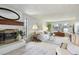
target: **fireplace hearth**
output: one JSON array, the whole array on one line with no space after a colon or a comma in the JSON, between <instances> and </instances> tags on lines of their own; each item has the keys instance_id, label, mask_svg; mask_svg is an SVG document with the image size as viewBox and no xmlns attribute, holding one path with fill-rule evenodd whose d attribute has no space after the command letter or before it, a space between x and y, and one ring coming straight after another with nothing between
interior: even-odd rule
<instances>
[{"instance_id":1,"label":"fireplace hearth","mask_svg":"<svg viewBox=\"0 0 79 59\"><path fill-rule=\"evenodd\" d=\"M7 29L5 30L1 30L0 33L0 44L6 44L11 43L17 41L16 36L17 38L17 31L14 29Z\"/></svg>"}]
</instances>

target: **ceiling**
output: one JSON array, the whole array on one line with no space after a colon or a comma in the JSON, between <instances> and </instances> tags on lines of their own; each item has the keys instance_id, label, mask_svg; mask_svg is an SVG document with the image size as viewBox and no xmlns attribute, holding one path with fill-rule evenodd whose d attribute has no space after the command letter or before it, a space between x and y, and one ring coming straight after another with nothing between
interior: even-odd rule
<instances>
[{"instance_id":1,"label":"ceiling","mask_svg":"<svg viewBox=\"0 0 79 59\"><path fill-rule=\"evenodd\" d=\"M74 17L78 17L79 13L79 5L77 4L15 4L17 5L11 4L13 5L6 5L8 6L20 9L24 12L22 13L25 13L29 15L38 19L43 19L41 20L46 19L50 19L51 20L57 18L65 18Z\"/></svg>"}]
</instances>

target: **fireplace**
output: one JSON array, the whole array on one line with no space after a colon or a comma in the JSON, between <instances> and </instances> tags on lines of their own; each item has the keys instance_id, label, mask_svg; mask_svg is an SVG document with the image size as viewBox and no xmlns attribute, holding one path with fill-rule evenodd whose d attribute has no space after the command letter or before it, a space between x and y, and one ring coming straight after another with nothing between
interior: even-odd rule
<instances>
[{"instance_id":1,"label":"fireplace","mask_svg":"<svg viewBox=\"0 0 79 59\"><path fill-rule=\"evenodd\" d=\"M11 43L17 41L16 36L17 38L17 31L14 29L7 29L5 30L1 30L0 33L0 44L6 44Z\"/></svg>"}]
</instances>

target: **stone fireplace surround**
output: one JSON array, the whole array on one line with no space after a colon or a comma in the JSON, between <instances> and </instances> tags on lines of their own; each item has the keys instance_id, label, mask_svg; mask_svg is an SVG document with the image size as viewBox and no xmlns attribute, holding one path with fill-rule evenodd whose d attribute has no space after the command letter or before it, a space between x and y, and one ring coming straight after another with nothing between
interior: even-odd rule
<instances>
[{"instance_id":1,"label":"stone fireplace surround","mask_svg":"<svg viewBox=\"0 0 79 59\"><path fill-rule=\"evenodd\" d=\"M15 29L6 29L4 30L0 30L0 44L6 44L11 43L19 40L15 38L17 38L17 30Z\"/></svg>"}]
</instances>

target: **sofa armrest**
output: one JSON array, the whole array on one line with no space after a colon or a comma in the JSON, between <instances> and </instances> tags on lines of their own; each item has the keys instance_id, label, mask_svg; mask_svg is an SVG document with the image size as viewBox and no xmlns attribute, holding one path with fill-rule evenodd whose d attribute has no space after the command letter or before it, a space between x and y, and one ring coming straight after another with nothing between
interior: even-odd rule
<instances>
[{"instance_id":1,"label":"sofa armrest","mask_svg":"<svg viewBox=\"0 0 79 59\"><path fill-rule=\"evenodd\" d=\"M71 55L71 53L67 50L59 47L56 49L57 55Z\"/></svg>"}]
</instances>

